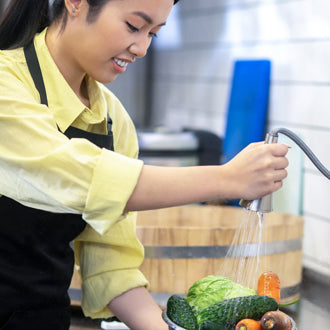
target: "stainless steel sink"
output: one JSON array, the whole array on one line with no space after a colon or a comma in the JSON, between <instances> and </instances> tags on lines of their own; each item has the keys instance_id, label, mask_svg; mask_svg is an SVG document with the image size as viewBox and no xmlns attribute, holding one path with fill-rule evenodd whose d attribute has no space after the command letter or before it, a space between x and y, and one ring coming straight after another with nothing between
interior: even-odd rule
<instances>
[{"instance_id":1,"label":"stainless steel sink","mask_svg":"<svg viewBox=\"0 0 330 330\"><path fill-rule=\"evenodd\" d=\"M303 274L303 278L301 290L301 300L296 304L282 309L294 319L295 319L299 330L311 330L326 329L329 323L330 307L330 278L308 270L305 270Z\"/></svg>"}]
</instances>

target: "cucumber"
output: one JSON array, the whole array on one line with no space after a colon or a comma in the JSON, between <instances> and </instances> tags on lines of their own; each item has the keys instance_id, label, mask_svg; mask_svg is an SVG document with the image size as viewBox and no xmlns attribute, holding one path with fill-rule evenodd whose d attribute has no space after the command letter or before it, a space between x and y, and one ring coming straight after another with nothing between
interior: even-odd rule
<instances>
[{"instance_id":1,"label":"cucumber","mask_svg":"<svg viewBox=\"0 0 330 330\"><path fill-rule=\"evenodd\" d=\"M236 324L242 319L247 318L258 320L267 312L277 310L279 306L277 302L274 298L258 295L253 296L249 296L233 298L222 301L214 304L202 310L197 316L197 321L200 325L203 321L208 320L217 323L225 323L226 326L234 328Z\"/></svg>"},{"instance_id":2,"label":"cucumber","mask_svg":"<svg viewBox=\"0 0 330 330\"><path fill-rule=\"evenodd\" d=\"M178 325L188 330L197 330L198 328L196 317L193 312L192 309L186 300L178 295L171 295L167 302L167 315L169 319Z\"/></svg>"},{"instance_id":3,"label":"cucumber","mask_svg":"<svg viewBox=\"0 0 330 330\"><path fill-rule=\"evenodd\" d=\"M211 320L204 320L199 326L198 330L227 330L229 329L224 323L209 321Z\"/></svg>"}]
</instances>

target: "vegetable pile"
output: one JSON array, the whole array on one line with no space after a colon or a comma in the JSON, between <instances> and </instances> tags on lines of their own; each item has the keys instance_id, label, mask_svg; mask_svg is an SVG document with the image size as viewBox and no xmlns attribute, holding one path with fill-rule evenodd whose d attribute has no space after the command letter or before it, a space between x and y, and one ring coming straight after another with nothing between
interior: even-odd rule
<instances>
[{"instance_id":1,"label":"vegetable pile","mask_svg":"<svg viewBox=\"0 0 330 330\"><path fill-rule=\"evenodd\" d=\"M170 320L185 329L190 330L292 330L291 319L284 313L279 311L280 291L280 284L277 274L270 272L266 272L259 277L257 293L252 289L236 283L225 277L211 275L201 279L193 284L184 298L177 295L173 295L168 299L167 306L167 315Z\"/></svg>"}]
</instances>

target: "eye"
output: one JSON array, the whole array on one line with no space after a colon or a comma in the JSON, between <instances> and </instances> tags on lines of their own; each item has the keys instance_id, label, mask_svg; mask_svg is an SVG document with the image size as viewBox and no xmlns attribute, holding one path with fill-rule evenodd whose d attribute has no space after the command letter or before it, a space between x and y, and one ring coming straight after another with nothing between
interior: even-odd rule
<instances>
[{"instance_id":1,"label":"eye","mask_svg":"<svg viewBox=\"0 0 330 330\"><path fill-rule=\"evenodd\" d=\"M149 35L151 38L157 38L158 36L156 33L150 32Z\"/></svg>"},{"instance_id":2,"label":"eye","mask_svg":"<svg viewBox=\"0 0 330 330\"><path fill-rule=\"evenodd\" d=\"M140 30L128 22L126 22L126 24L131 32L137 32Z\"/></svg>"}]
</instances>

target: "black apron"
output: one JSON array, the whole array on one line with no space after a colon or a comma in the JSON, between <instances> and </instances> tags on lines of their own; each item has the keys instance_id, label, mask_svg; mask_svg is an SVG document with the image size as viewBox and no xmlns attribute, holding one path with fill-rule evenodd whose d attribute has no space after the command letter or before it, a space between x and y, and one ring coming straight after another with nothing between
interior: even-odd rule
<instances>
[{"instance_id":1,"label":"black apron","mask_svg":"<svg viewBox=\"0 0 330 330\"><path fill-rule=\"evenodd\" d=\"M27 207L2 195L0 199L0 206L2 222L0 232L0 330L17 330L21 329L34 330L68 330L70 325L70 300L68 292L73 272L74 260L74 254L70 244L84 229L86 224L80 215L56 213L49 212ZM40 95L41 103L47 105L47 98L40 68L34 47L33 42L24 49L29 69ZM108 135L95 134L71 127L64 133L70 138L85 138L102 148L113 150L113 137L110 125Z\"/></svg>"}]
</instances>

